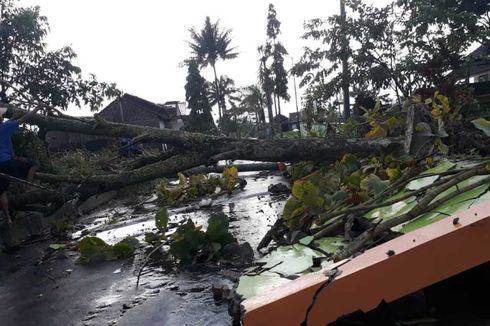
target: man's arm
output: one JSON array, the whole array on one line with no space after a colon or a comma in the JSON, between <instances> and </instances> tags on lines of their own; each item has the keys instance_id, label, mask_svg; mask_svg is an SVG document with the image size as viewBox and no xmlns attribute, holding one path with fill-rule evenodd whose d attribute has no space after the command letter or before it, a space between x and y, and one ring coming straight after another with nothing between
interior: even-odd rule
<instances>
[{"instance_id":1,"label":"man's arm","mask_svg":"<svg viewBox=\"0 0 490 326\"><path fill-rule=\"evenodd\" d=\"M43 107L39 106L34 109L28 112L16 120L20 124L24 123L27 120L33 115L39 111Z\"/></svg>"}]
</instances>

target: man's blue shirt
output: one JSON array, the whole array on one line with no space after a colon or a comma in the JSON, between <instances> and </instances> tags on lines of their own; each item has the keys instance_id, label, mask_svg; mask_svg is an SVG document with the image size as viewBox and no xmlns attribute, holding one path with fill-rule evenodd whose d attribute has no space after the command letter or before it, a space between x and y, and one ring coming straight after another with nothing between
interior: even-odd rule
<instances>
[{"instance_id":1,"label":"man's blue shirt","mask_svg":"<svg viewBox=\"0 0 490 326\"><path fill-rule=\"evenodd\" d=\"M19 122L15 120L10 120L0 124L0 163L10 160L15 157L11 137L19 128Z\"/></svg>"}]
</instances>

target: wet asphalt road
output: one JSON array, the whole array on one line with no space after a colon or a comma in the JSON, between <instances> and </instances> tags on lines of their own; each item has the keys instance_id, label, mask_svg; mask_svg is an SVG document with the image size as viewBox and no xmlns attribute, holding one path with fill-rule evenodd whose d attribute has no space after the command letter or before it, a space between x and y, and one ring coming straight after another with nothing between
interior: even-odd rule
<instances>
[{"instance_id":1,"label":"wet asphalt road","mask_svg":"<svg viewBox=\"0 0 490 326\"><path fill-rule=\"evenodd\" d=\"M49 242L41 242L20 249L13 253L0 255L0 326L102 325L160 325L231 325L231 319L228 314L226 304L215 304L211 290L212 285L233 285L233 279L239 276L240 268L187 271L175 270L167 271L157 268L147 269L142 275L139 288L136 288L135 270L139 265L142 255L133 260L108 262L94 266L82 266L74 263L78 254L67 251L56 253L44 259L43 263L37 264L46 253ZM216 199L212 204L213 209L222 211L232 218L230 229L239 242L247 241L254 248L282 211L284 199L271 198L267 191L269 184L287 181L279 175L260 176L256 173L246 173L245 177L248 183L244 190L230 198L225 197ZM154 204L145 204L144 212L136 213L121 201L115 201L109 205L98 209L89 216L82 218L81 223L94 234L113 244L128 235L141 237L154 227L153 219L156 208ZM171 221L179 221L185 218L191 218L199 224L205 225L210 213L208 209L187 209L171 210ZM115 223L114 216L119 216Z\"/></svg>"}]
</instances>

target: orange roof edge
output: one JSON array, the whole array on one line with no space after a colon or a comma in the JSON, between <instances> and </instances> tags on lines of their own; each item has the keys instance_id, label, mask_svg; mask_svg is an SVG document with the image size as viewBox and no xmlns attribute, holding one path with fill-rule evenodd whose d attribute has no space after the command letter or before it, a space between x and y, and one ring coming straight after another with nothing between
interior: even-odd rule
<instances>
[{"instance_id":1,"label":"orange roof edge","mask_svg":"<svg viewBox=\"0 0 490 326\"><path fill-rule=\"evenodd\" d=\"M242 302L244 313L242 320L245 326L274 325L300 325L305 319L307 310L311 304L316 291L327 281L328 271L337 268L339 273L331 283L320 291L308 314L308 326L326 325L343 316L359 310L366 312L375 308L383 301L390 302L484 263L490 261L490 200L489 201L377 246L350 260L340 262L320 272L306 275L275 289L264 295L248 299Z\"/></svg>"}]
</instances>

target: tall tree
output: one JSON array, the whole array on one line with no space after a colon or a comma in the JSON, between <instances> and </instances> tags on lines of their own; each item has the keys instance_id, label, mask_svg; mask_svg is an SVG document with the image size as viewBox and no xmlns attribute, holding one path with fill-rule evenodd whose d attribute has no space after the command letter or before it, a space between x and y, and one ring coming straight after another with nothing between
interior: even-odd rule
<instances>
[{"instance_id":1,"label":"tall tree","mask_svg":"<svg viewBox=\"0 0 490 326\"><path fill-rule=\"evenodd\" d=\"M198 63L192 60L188 62L188 75L186 79L185 92L186 90L186 100L191 111L189 117L186 129L190 131L194 131L206 133L215 133L216 129L211 112L211 106L208 100L207 86L204 78L200 75Z\"/></svg>"},{"instance_id":2,"label":"tall tree","mask_svg":"<svg viewBox=\"0 0 490 326\"><path fill-rule=\"evenodd\" d=\"M78 106L87 105L94 111L98 109L105 98L117 96L119 92L114 84L99 82L93 74L89 79L83 79L81 69L72 62L76 57L76 53L70 48L66 46L54 51L47 51L45 39L49 30L47 18L41 15L39 7L18 7L13 0L0 0L0 101L27 107L32 106L32 100L41 101L59 109L65 110L71 103Z\"/></svg>"},{"instance_id":3,"label":"tall tree","mask_svg":"<svg viewBox=\"0 0 490 326\"><path fill-rule=\"evenodd\" d=\"M272 75L272 80L273 78L275 100L278 107L278 114L281 114L281 108L280 104L281 100L289 101L290 97L288 93L288 78L287 73L284 67L284 56L288 54L288 52L278 39L281 23L277 18L277 13L273 4L269 4L267 23L267 36L269 44L271 44L271 50L272 62L270 68Z\"/></svg>"},{"instance_id":4,"label":"tall tree","mask_svg":"<svg viewBox=\"0 0 490 326\"><path fill-rule=\"evenodd\" d=\"M250 85L243 88L242 92L243 96L241 101L241 105L247 108L247 112L255 112L255 118L258 131L260 131L261 124L265 124L264 103L266 102L265 95L261 88L257 85Z\"/></svg>"},{"instance_id":5,"label":"tall tree","mask_svg":"<svg viewBox=\"0 0 490 326\"><path fill-rule=\"evenodd\" d=\"M303 77L300 86L308 86L308 94L322 94L321 99L330 98L340 93L343 85L343 76L341 70L342 60L347 55L350 74L349 82L355 96L362 93L376 98L383 92L394 93L399 101L411 95L417 90L438 87L450 93L458 79L457 74L451 73L461 69L465 65L464 54L474 42L488 44L490 27L488 16L488 0L447 0L443 1L423 0L397 0L386 6L367 5L362 0L345 0L346 7L352 14L344 20L338 14L325 19L315 19L306 23L304 38L321 42L320 46L316 48L307 47L301 60L293 69L296 74ZM343 47L344 35L352 45L346 54Z\"/></svg>"},{"instance_id":6,"label":"tall tree","mask_svg":"<svg viewBox=\"0 0 490 326\"><path fill-rule=\"evenodd\" d=\"M226 101L233 97L238 91L235 85L234 80L226 76L221 75L219 79L217 84L214 82L207 82L208 92L209 101L211 106L213 106L219 103L223 103L223 114L224 116L227 110Z\"/></svg>"},{"instance_id":7,"label":"tall tree","mask_svg":"<svg viewBox=\"0 0 490 326\"><path fill-rule=\"evenodd\" d=\"M287 72L284 68L284 55L287 55L287 51L278 39L281 23L277 18L277 13L273 4L269 4L266 29L266 41L265 45L259 47L260 60L259 73L259 81L265 94L268 112L271 137L274 133L273 111L272 108L273 104L277 105L276 113L281 114L280 101L281 99L289 101Z\"/></svg>"},{"instance_id":8,"label":"tall tree","mask_svg":"<svg viewBox=\"0 0 490 326\"><path fill-rule=\"evenodd\" d=\"M267 45L258 47L258 51L260 55L259 78L259 83L261 87L265 94L267 109L269 123L270 137L274 137L273 112L272 108L273 104L272 96L274 89L274 84L271 70L268 66L267 62L271 52L271 47L269 43L265 43Z\"/></svg>"},{"instance_id":9,"label":"tall tree","mask_svg":"<svg viewBox=\"0 0 490 326\"><path fill-rule=\"evenodd\" d=\"M226 109L225 104L221 99L218 75L216 69L216 63L219 59L224 60L232 59L237 57L238 53L234 52L235 48L231 46L231 29L225 29L221 30L219 26L219 20L212 24L209 15L205 20L203 28L199 31L194 28L189 29L192 41L188 42L192 52L193 58L201 67L211 66L213 70L214 74L216 89L218 90L216 101L218 105L218 110L219 118L221 119Z\"/></svg>"}]
</instances>

